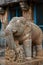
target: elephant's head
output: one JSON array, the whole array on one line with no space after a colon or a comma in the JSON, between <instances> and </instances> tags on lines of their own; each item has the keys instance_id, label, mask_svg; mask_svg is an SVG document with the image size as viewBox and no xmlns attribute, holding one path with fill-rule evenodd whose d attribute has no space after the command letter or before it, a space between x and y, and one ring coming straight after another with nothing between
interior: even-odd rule
<instances>
[{"instance_id":1,"label":"elephant's head","mask_svg":"<svg viewBox=\"0 0 43 65\"><path fill-rule=\"evenodd\" d=\"M25 21L26 21L24 17L16 17L12 18L12 19L9 23L5 30L8 35L9 31L11 31L16 35L21 35L23 33L24 29Z\"/></svg>"}]
</instances>

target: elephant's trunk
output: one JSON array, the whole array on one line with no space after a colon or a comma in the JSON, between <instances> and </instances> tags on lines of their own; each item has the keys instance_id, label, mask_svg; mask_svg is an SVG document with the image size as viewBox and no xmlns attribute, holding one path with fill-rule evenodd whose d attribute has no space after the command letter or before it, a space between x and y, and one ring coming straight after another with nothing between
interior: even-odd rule
<instances>
[{"instance_id":1,"label":"elephant's trunk","mask_svg":"<svg viewBox=\"0 0 43 65\"><path fill-rule=\"evenodd\" d=\"M1 32L0 33L0 37L5 37L5 32L3 31Z\"/></svg>"}]
</instances>

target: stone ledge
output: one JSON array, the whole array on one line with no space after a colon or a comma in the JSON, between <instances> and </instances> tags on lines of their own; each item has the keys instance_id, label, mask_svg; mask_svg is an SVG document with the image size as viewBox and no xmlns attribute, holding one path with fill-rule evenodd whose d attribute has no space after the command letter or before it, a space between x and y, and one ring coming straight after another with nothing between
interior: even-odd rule
<instances>
[{"instance_id":1,"label":"stone ledge","mask_svg":"<svg viewBox=\"0 0 43 65\"><path fill-rule=\"evenodd\" d=\"M3 63L6 65L27 65L32 64L32 65L40 62L41 63L42 62L43 64L43 56L42 58L36 59L26 60L26 62L21 63L13 62L5 61L4 59L0 61L0 64Z\"/></svg>"}]
</instances>

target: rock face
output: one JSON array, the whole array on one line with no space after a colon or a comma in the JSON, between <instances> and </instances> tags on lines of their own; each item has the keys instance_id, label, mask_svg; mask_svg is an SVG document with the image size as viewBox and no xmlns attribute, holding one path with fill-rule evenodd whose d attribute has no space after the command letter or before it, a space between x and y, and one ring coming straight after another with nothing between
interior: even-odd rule
<instances>
[{"instance_id":1,"label":"rock face","mask_svg":"<svg viewBox=\"0 0 43 65\"><path fill-rule=\"evenodd\" d=\"M10 35L10 37L12 41L12 45L13 45L13 50L15 46L16 50L18 54L18 48L20 48L19 45L22 45L23 44L23 47L25 52L25 57L26 57L26 59L31 59L31 56L32 56L32 48L34 44L36 46L36 51L38 52L36 53L36 58L38 56L38 57L41 57L42 56L42 32L41 29L36 25L34 23L25 20L25 18L24 17L14 17L14 18L12 18L12 19L6 28L5 30L5 34L7 36ZM16 42L17 40L18 42ZM14 44L14 42L16 43ZM16 47L17 44L17 47ZM12 36L11 35L12 35ZM17 47L18 47L18 48ZM20 50L20 49L19 50ZM41 52L41 53L40 53ZM21 55L21 54L20 54Z\"/></svg>"},{"instance_id":2,"label":"rock face","mask_svg":"<svg viewBox=\"0 0 43 65\"><path fill-rule=\"evenodd\" d=\"M19 47L20 48L18 52L18 54L15 50L11 49L10 49L7 47L5 51L5 60L7 64L8 62L11 63L11 61L13 65L13 62L21 63L25 61L25 57L23 52L23 48Z\"/></svg>"}]
</instances>

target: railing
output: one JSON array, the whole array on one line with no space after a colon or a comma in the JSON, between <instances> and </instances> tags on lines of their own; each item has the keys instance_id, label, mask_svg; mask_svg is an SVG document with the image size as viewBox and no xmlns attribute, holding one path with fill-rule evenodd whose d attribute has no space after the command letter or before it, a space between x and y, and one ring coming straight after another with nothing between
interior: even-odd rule
<instances>
[{"instance_id":1,"label":"railing","mask_svg":"<svg viewBox=\"0 0 43 65\"><path fill-rule=\"evenodd\" d=\"M19 0L5 0L5 2L19 2Z\"/></svg>"},{"instance_id":2,"label":"railing","mask_svg":"<svg viewBox=\"0 0 43 65\"><path fill-rule=\"evenodd\" d=\"M17 2L21 1L19 0L0 0L0 6L2 6L6 5L10 3Z\"/></svg>"}]
</instances>

